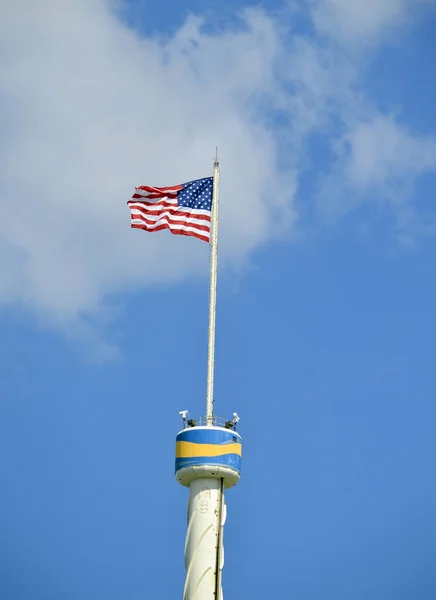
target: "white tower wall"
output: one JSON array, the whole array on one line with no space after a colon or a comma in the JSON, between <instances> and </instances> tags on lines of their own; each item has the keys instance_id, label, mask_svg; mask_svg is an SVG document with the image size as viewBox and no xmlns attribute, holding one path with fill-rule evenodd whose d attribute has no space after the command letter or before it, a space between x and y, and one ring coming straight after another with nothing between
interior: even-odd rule
<instances>
[{"instance_id":1,"label":"white tower wall","mask_svg":"<svg viewBox=\"0 0 436 600\"><path fill-rule=\"evenodd\" d=\"M205 478L193 480L190 486L190 496L188 510L188 527L185 548L185 559L186 579L184 593L184 600L223 600L221 585L221 571L224 563L223 534L226 512L223 480Z\"/></svg>"}]
</instances>

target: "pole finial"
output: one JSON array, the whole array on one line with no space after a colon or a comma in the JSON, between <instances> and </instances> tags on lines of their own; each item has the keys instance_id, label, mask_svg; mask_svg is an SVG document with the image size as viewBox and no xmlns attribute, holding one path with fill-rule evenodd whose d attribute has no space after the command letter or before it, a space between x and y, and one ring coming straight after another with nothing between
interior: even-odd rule
<instances>
[{"instance_id":1,"label":"pole finial","mask_svg":"<svg viewBox=\"0 0 436 600\"><path fill-rule=\"evenodd\" d=\"M218 166L219 164L218 148L216 145L216 153L215 157L214 166Z\"/></svg>"}]
</instances>

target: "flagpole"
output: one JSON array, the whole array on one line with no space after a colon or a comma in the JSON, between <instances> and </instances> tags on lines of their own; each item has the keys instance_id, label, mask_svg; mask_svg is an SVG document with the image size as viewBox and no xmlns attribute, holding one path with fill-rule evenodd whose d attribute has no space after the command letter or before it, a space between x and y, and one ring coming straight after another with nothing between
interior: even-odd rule
<instances>
[{"instance_id":1,"label":"flagpole","mask_svg":"<svg viewBox=\"0 0 436 600\"><path fill-rule=\"evenodd\" d=\"M216 155L214 163L213 182L213 190L211 220L210 259L210 281L209 304L209 322L208 345L208 361L207 384L206 417L206 421L207 425L213 425L214 383L214 365L215 343L216 315L217 270L218 248L218 213L219 179L219 168L218 149L216 149Z\"/></svg>"}]
</instances>

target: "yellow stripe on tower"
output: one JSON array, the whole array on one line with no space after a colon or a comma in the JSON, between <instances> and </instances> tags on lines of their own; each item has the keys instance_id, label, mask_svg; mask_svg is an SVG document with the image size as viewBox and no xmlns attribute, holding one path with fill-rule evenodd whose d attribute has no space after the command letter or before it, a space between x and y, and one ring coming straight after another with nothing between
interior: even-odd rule
<instances>
[{"instance_id":1,"label":"yellow stripe on tower","mask_svg":"<svg viewBox=\"0 0 436 600\"><path fill-rule=\"evenodd\" d=\"M176 458L210 457L222 456L228 454L236 454L240 456L242 455L241 444L237 443L225 444L220 445L216 444L199 444L191 442L181 441L176 442Z\"/></svg>"}]
</instances>

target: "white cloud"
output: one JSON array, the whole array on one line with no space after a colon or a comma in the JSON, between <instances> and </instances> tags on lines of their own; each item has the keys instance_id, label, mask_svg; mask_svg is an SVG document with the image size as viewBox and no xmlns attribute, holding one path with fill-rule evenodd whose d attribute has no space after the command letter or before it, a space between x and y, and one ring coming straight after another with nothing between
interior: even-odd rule
<instances>
[{"instance_id":1,"label":"white cloud","mask_svg":"<svg viewBox=\"0 0 436 600\"><path fill-rule=\"evenodd\" d=\"M203 34L200 21L192 18L168 42L140 37L121 23L102 0L27 1L2 3L0 25L2 72L0 84L0 156L3 168L0 183L0 303L18 302L61 326L76 321L80 314L96 312L107 294L155 282L170 282L208 269L208 246L195 239L181 239L166 232L153 235L130 230L126 202L135 184L170 185L210 174L216 143L222 156L220 250L223 261L238 262L273 235L276 227L287 230L296 219L293 203L295 180L293 172L282 175L276 165L277 146L273 136L250 106L252 95L274 93L273 65L280 48L274 22L259 10L245 13L245 29L212 35Z\"/></svg>"},{"instance_id":2,"label":"white cloud","mask_svg":"<svg viewBox=\"0 0 436 600\"><path fill-rule=\"evenodd\" d=\"M312 7L313 20L318 30L340 40L348 43L357 44L379 41L382 35L390 29L414 20L418 12L427 5L434 4L434 0L308 0Z\"/></svg>"},{"instance_id":3,"label":"white cloud","mask_svg":"<svg viewBox=\"0 0 436 600\"><path fill-rule=\"evenodd\" d=\"M436 172L436 138L414 134L405 126L398 123L392 115L387 116L377 115L370 120L354 123L336 146L337 154L337 163L322 185L319 208L322 213L335 219L366 201L389 202L397 212L397 216L404 220L405 213L411 214L410 200L415 180L420 176L428 172Z\"/></svg>"},{"instance_id":4,"label":"white cloud","mask_svg":"<svg viewBox=\"0 0 436 600\"><path fill-rule=\"evenodd\" d=\"M373 108L359 87L360 59L337 42L349 36L360 43L376 38L387 28L409 18L411 3L407 0L362 3L351 0L310 1L316 26L329 36L288 35L283 26L259 9L244 12L244 26L206 34L199 19L191 17L171 38L143 37L122 24L105 0L19 0L9 0L0 6L0 38L2 42L0 92L0 161L0 305L19 304L71 334L98 340L88 322L109 310L106 300L113 294L152 284L165 284L206 273L208 266L208 246L197 240L182 238L163 232L153 235L131 230L126 202L136 184L167 185L210 174L216 143L223 158L220 217L220 263L240 265L255 248L278 235L295 230L297 172L312 134L328 136L337 153L337 163L324 181L320 212L336 218L367 199L369 190L392 201L395 189L412 189L414 178L433 168L434 140L417 136ZM280 125L273 125L272 111L279 111ZM103 345L101 353L113 352Z\"/></svg>"},{"instance_id":5,"label":"white cloud","mask_svg":"<svg viewBox=\"0 0 436 600\"><path fill-rule=\"evenodd\" d=\"M425 9L436 5L435 0L372 0L308 0L311 18L321 37L309 40L296 39L301 48L297 55L302 62L301 73L297 71L297 81L306 83L297 99L305 96L304 107L313 118L313 129L336 123L337 129L330 137L331 157L327 156L318 183L317 211L323 222L337 222L345 215L365 203L387 203L392 209L400 235L404 239L418 233L434 232L434 225L429 226L429 215L420 215L412 200L416 180L424 174L436 171L436 136L423 135L410 129L395 116L381 113L372 99L368 99L361 87L360 77L369 61L367 50L372 44L372 56L376 56L376 44L390 38L400 25L413 25ZM302 122L309 123L310 119L306 118ZM330 163L329 172L325 167Z\"/></svg>"},{"instance_id":6,"label":"white cloud","mask_svg":"<svg viewBox=\"0 0 436 600\"><path fill-rule=\"evenodd\" d=\"M319 45L316 39L311 39L301 36L294 36L288 56L288 68L283 75L283 80L291 86L291 90L287 89L280 99L280 108L290 116L292 134L289 136L292 141L300 143L302 139L315 131L319 132L320 128L331 125L332 115L339 115L342 120L346 119L350 111L361 110L361 103L356 87L358 73L355 65L348 58L346 54L328 45Z\"/></svg>"},{"instance_id":7,"label":"white cloud","mask_svg":"<svg viewBox=\"0 0 436 600\"><path fill-rule=\"evenodd\" d=\"M383 117L378 116L370 122L359 123L348 133L344 141L349 147L347 163L347 177L351 184L360 187L386 186L396 182L402 185L406 181L430 170L436 169L436 140L413 134L405 127L398 124L392 116Z\"/></svg>"}]
</instances>

